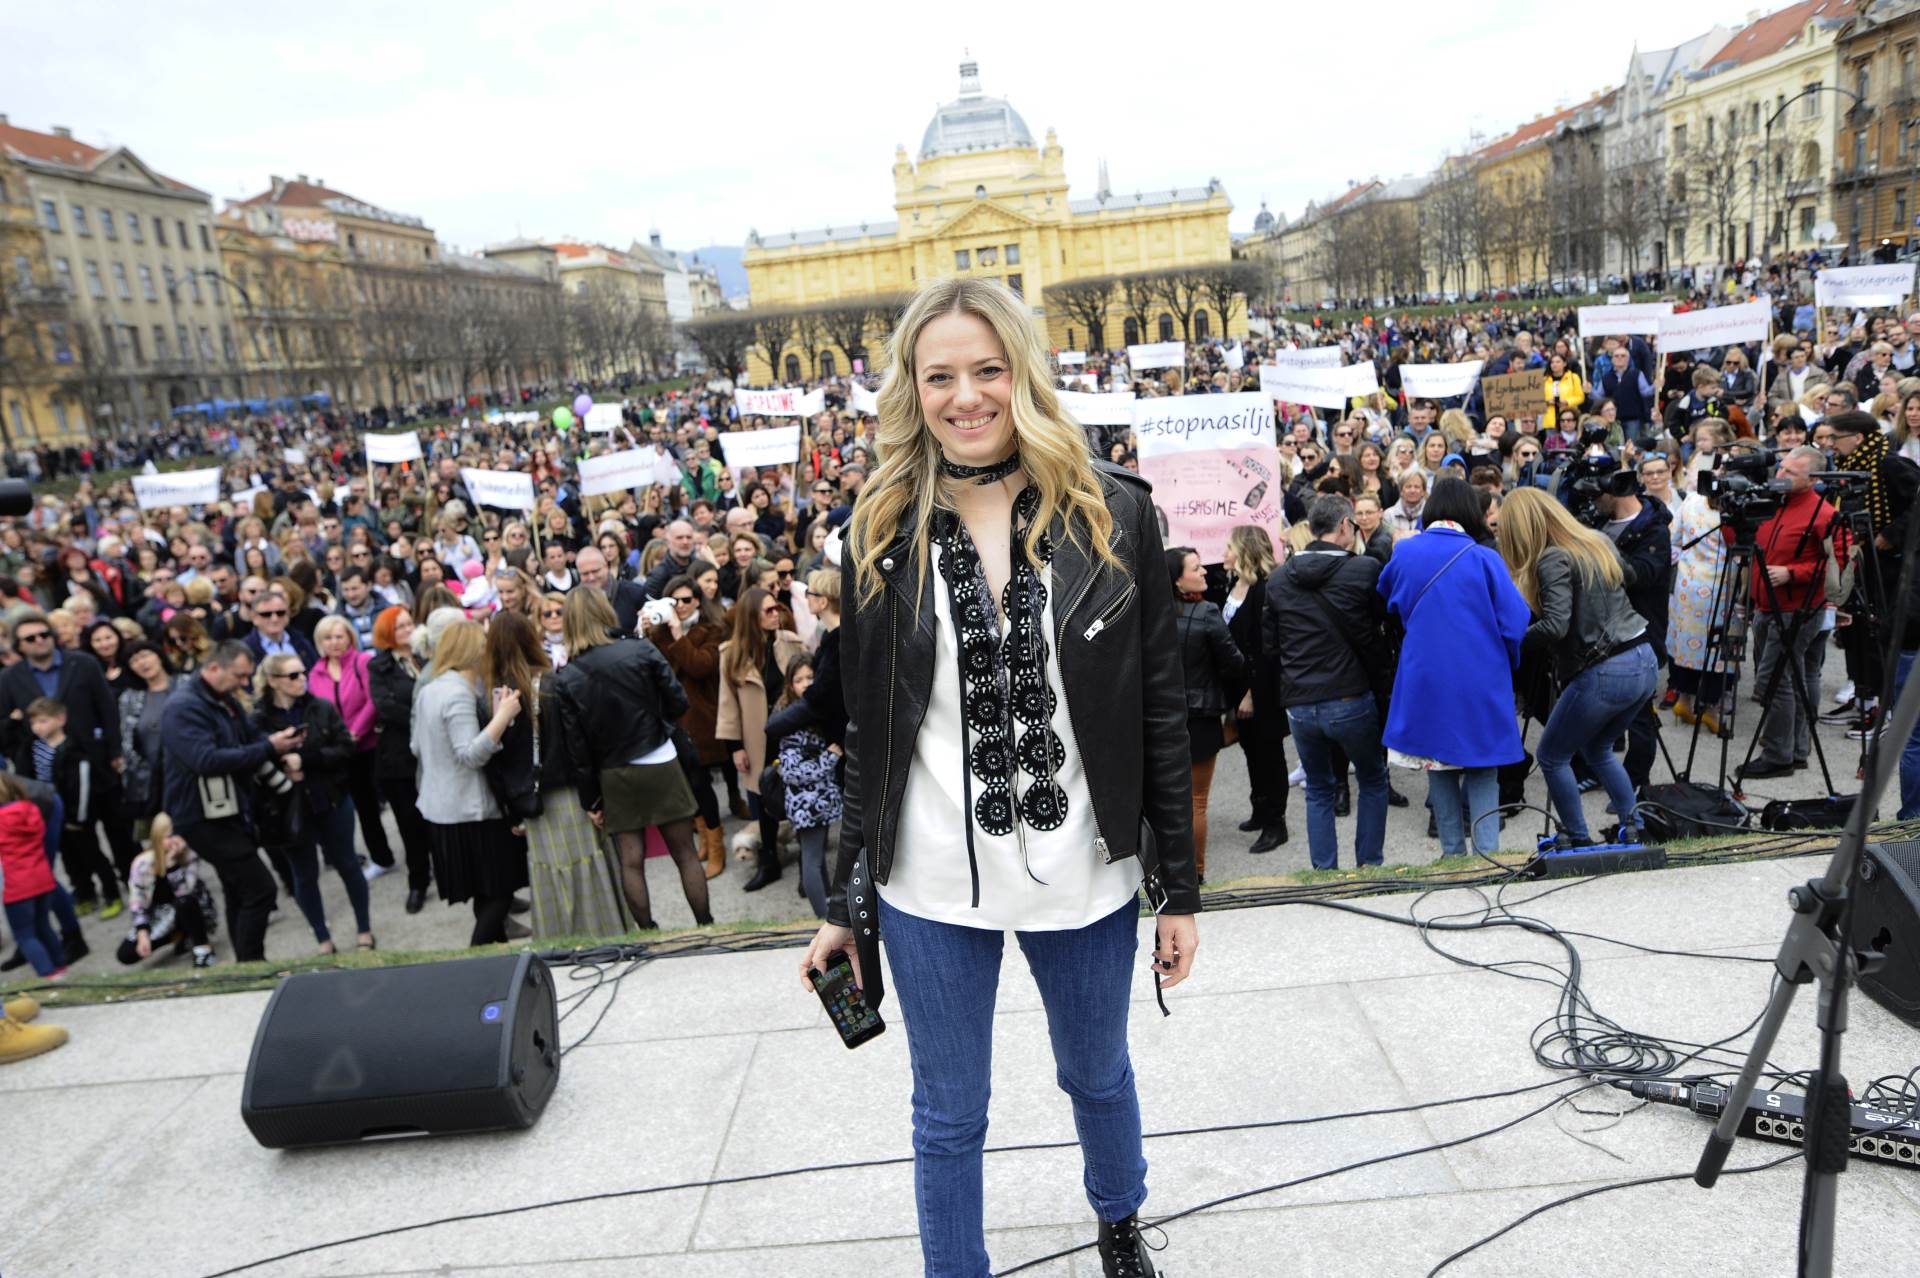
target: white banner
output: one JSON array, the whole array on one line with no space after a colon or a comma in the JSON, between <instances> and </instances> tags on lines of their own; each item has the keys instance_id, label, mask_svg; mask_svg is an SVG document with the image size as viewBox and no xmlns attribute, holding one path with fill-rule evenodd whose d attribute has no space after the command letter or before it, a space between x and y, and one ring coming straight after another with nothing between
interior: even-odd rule
<instances>
[{"instance_id":1,"label":"white banner","mask_svg":"<svg viewBox=\"0 0 1920 1278\"><path fill-rule=\"evenodd\" d=\"M818 388L813 391L801 396L795 405L796 414L803 417L811 417L825 410L825 393L824 388Z\"/></svg>"},{"instance_id":2,"label":"white banner","mask_svg":"<svg viewBox=\"0 0 1920 1278\"><path fill-rule=\"evenodd\" d=\"M1768 334L1770 309L1768 302L1763 300L1669 315L1662 320L1658 329L1657 349L1662 355L1678 351L1691 351L1749 341L1764 341Z\"/></svg>"},{"instance_id":3,"label":"white banner","mask_svg":"<svg viewBox=\"0 0 1920 1278\"><path fill-rule=\"evenodd\" d=\"M1128 366L1135 372L1163 368L1184 368L1186 360L1185 343L1178 341L1157 342L1159 343L1128 345Z\"/></svg>"},{"instance_id":4,"label":"white banner","mask_svg":"<svg viewBox=\"0 0 1920 1278\"><path fill-rule=\"evenodd\" d=\"M1228 369L1235 371L1241 370L1244 365L1244 353L1242 348L1237 342L1225 347L1223 351L1223 357Z\"/></svg>"},{"instance_id":5,"label":"white banner","mask_svg":"<svg viewBox=\"0 0 1920 1278\"><path fill-rule=\"evenodd\" d=\"M1283 367L1340 367L1343 362L1343 352L1339 346L1332 345L1300 349L1285 349L1272 352L1271 359L1274 364Z\"/></svg>"},{"instance_id":6,"label":"white banner","mask_svg":"<svg viewBox=\"0 0 1920 1278\"><path fill-rule=\"evenodd\" d=\"M787 416L797 415L800 411L798 405L803 393L798 388L783 388L772 390L735 389L734 401L740 415Z\"/></svg>"},{"instance_id":7,"label":"white banner","mask_svg":"<svg viewBox=\"0 0 1920 1278\"><path fill-rule=\"evenodd\" d=\"M1605 303L1609 306L1623 305L1631 303L1631 293L1621 293L1623 294L1608 295Z\"/></svg>"},{"instance_id":8,"label":"white banner","mask_svg":"<svg viewBox=\"0 0 1920 1278\"><path fill-rule=\"evenodd\" d=\"M1061 390L1057 394L1062 408L1069 413L1082 425L1114 426L1131 424L1136 397L1130 392L1104 394Z\"/></svg>"},{"instance_id":9,"label":"white banner","mask_svg":"<svg viewBox=\"0 0 1920 1278\"><path fill-rule=\"evenodd\" d=\"M1345 409L1352 398L1373 393L1379 386L1371 363L1344 367L1277 367L1263 365L1260 370L1262 394L1281 402L1313 405L1317 407Z\"/></svg>"},{"instance_id":10,"label":"white banner","mask_svg":"<svg viewBox=\"0 0 1920 1278\"><path fill-rule=\"evenodd\" d=\"M656 448L652 462L653 470L653 481L656 485L673 486L681 482L682 477L679 465L673 455L665 450Z\"/></svg>"},{"instance_id":11,"label":"white banner","mask_svg":"<svg viewBox=\"0 0 1920 1278\"><path fill-rule=\"evenodd\" d=\"M656 456L652 450L636 448L584 459L579 464L582 496L587 496L643 488L655 482Z\"/></svg>"},{"instance_id":12,"label":"white banner","mask_svg":"<svg viewBox=\"0 0 1920 1278\"><path fill-rule=\"evenodd\" d=\"M307 462L307 452L303 449L290 447L283 449L282 457L285 464L292 466L304 466Z\"/></svg>"},{"instance_id":13,"label":"white banner","mask_svg":"<svg viewBox=\"0 0 1920 1278\"><path fill-rule=\"evenodd\" d=\"M1061 351L1056 356L1057 365L1063 368L1067 367L1084 365L1086 361L1085 351Z\"/></svg>"},{"instance_id":14,"label":"white banner","mask_svg":"<svg viewBox=\"0 0 1920 1278\"><path fill-rule=\"evenodd\" d=\"M878 416L878 404L877 393L867 388L859 382L851 382L849 386L849 406L854 412L876 417Z\"/></svg>"},{"instance_id":15,"label":"white banner","mask_svg":"<svg viewBox=\"0 0 1920 1278\"><path fill-rule=\"evenodd\" d=\"M535 507L534 485L531 473L462 468L461 473L463 482L476 505L531 512Z\"/></svg>"},{"instance_id":16,"label":"white banner","mask_svg":"<svg viewBox=\"0 0 1920 1278\"><path fill-rule=\"evenodd\" d=\"M137 506L141 509L210 504L220 500L220 469L216 467L199 470L137 475L133 477Z\"/></svg>"},{"instance_id":17,"label":"white banner","mask_svg":"<svg viewBox=\"0 0 1920 1278\"><path fill-rule=\"evenodd\" d=\"M1890 307L1898 306L1914 293L1916 262L1902 264L1823 268L1816 278L1816 305L1823 307L1835 306Z\"/></svg>"},{"instance_id":18,"label":"white banner","mask_svg":"<svg viewBox=\"0 0 1920 1278\"><path fill-rule=\"evenodd\" d=\"M1153 485L1152 500L1169 544L1192 545L1204 563L1222 562L1233 528L1249 524L1266 529L1277 544L1284 527L1281 504L1284 486L1278 464L1274 408L1264 395L1252 393L1147 398L1135 402L1133 425L1138 438L1140 473Z\"/></svg>"},{"instance_id":19,"label":"white banner","mask_svg":"<svg viewBox=\"0 0 1920 1278\"><path fill-rule=\"evenodd\" d=\"M1583 339L1605 336L1642 336L1657 333L1663 320L1672 313L1672 303L1662 302L1635 304L1610 304L1603 307L1578 307L1579 331Z\"/></svg>"},{"instance_id":20,"label":"white banner","mask_svg":"<svg viewBox=\"0 0 1920 1278\"><path fill-rule=\"evenodd\" d=\"M392 464L423 458L423 454L418 434L409 431L398 434L369 433L363 436L365 450L369 463Z\"/></svg>"},{"instance_id":21,"label":"white banner","mask_svg":"<svg viewBox=\"0 0 1920 1278\"><path fill-rule=\"evenodd\" d=\"M1452 398L1470 394L1484 363L1476 360L1450 364L1402 364L1401 369L1402 387L1407 395L1438 399Z\"/></svg>"},{"instance_id":22,"label":"white banner","mask_svg":"<svg viewBox=\"0 0 1920 1278\"><path fill-rule=\"evenodd\" d=\"M623 421L621 406L613 403L595 403L588 412L584 422L586 430L591 433L610 433L620 426Z\"/></svg>"},{"instance_id":23,"label":"white banner","mask_svg":"<svg viewBox=\"0 0 1920 1278\"><path fill-rule=\"evenodd\" d=\"M756 430L725 432L718 437L727 465L737 470L747 466L761 467L797 463L802 428L796 425Z\"/></svg>"}]
</instances>

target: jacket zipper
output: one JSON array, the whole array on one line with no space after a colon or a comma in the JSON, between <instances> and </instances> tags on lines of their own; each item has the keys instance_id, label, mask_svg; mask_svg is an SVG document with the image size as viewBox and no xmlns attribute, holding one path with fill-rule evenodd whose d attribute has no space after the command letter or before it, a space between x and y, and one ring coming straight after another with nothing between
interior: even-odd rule
<instances>
[{"instance_id":1,"label":"jacket zipper","mask_svg":"<svg viewBox=\"0 0 1920 1278\"><path fill-rule=\"evenodd\" d=\"M889 620L889 678L886 721L887 733L884 748L883 784L880 799L876 829L879 839L884 842L886 836L884 831L885 811L890 788L892 754L891 750L895 692L897 677L897 602L890 592L888 596Z\"/></svg>"},{"instance_id":2,"label":"jacket zipper","mask_svg":"<svg viewBox=\"0 0 1920 1278\"><path fill-rule=\"evenodd\" d=\"M1068 735L1072 743L1075 760L1080 763L1084 775L1084 759L1078 742L1077 731L1071 709L1071 695L1065 679L1063 666L1061 684L1062 696L1067 712ZM1096 830L1095 849L1105 863L1112 864L1114 859L1101 826L1097 803L1091 801L1092 791L1089 785L1090 810ZM1072 613L1084 600L1092 585L1091 578L1073 606L1060 618L1057 627L1055 654L1059 661L1066 628Z\"/></svg>"},{"instance_id":3,"label":"jacket zipper","mask_svg":"<svg viewBox=\"0 0 1920 1278\"><path fill-rule=\"evenodd\" d=\"M1097 617L1083 633L1083 639L1091 641L1107 626L1114 622L1132 600L1136 592L1136 587L1130 583L1113 603L1101 616Z\"/></svg>"}]
</instances>

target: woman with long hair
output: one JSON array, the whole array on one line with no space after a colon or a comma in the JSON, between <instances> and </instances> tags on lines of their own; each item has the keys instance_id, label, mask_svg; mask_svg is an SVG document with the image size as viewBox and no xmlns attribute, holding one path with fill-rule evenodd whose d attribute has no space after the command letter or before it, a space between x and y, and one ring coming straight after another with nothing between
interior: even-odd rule
<instances>
[{"instance_id":1,"label":"woman with long hair","mask_svg":"<svg viewBox=\"0 0 1920 1278\"><path fill-rule=\"evenodd\" d=\"M1224 744L1224 717L1241 699L1248 671L1246 659L1232 639L1218 605L1206 599L1206 573L1198 553L1189 547L1168 547L1163 555L1174 595L1188 717L1196 882L1204 884L1208 803L1217 756Z\"/></svg>"},{"instance_id":2,"label":"woman with long hair","mask_svg":"<svg viewBox=\"0 0 1920 1278\"><path fill-rule=\"evenodd\" d=\"M1267 580L1276 566L1275 552L1267 530L1248 524L1231 529L1225 550L1225 565L1233 580L1221 610L1234 646L1247 662L1246 690L1233 712L1248 775L1251 817L1239 827L1244 832L1260 832L1249 852L1262 855L1287 842L1286 814L1290 790L1284 744L1289 733L1284 706L1277 705L1275 674L1266 661L1261 642L1261 615L1265 604Z\"/></svg>"},{"instance_id":3,"label":"woman with long hair","mask_svg":"<svg viewBox=\"0 0 1920 1278\"><path fill-rule=\"evenodd\" d=\"M411 748L412 701L421 667L410 647L416 623L408 609L396 606L385 609L376 617L373 632L374 653L365 665L366 678L374 708L377 732L373 763L375 788L393 813L401 838L408 878L405 912L415 914L422 910L431 879L431 860L427 828L418 808L415 762Z\"/></svg>"},{"instance_id":4,"label":"woman with long hair","mask_svg":"<svg viewBox=\"0 0 1920 1278\"><path fill-rule=\"evenodd\" d=\"M756 892L782 876L777 843L780 820L761 803L760 778L768 762L765 727L769 708L777 702L784 687L784 668L807 649L796 633L782 627L783 612L777 598L765 589L748 588L730 613L729 638L719 648L720 674L715 727L716 738L725 743L748 798L751 815L758 823L761 841L756 872L744 889Z\"/></svg>"},{"instance_id":5,"label":"woman with long hair","mask_svg":"<svg viewBox=\"0 0 1920 1278\"><path fill-rule=\"evenodd\" d=\"M1556 499L1538 490L1522 489L1510 494L1501 507L1497 544L1521 595L1536 616L1526 639L1547 645L1560 693L1536 744L1536 756L1561 826L1561 839L1572 847L1592 842L1570 761L1578 753L1605 788L1620 822L1620 842L1638 838L1635 791L1612 747L1638 711L1651 700L1659 669L1645 622L1633 608L1625 592L1619 554L1609 537L1579 524Z\"/></svg>"},{"instance_id":6,"label":"woman with long hair","mask_svg":"<svg viewBox=\"0 0 1920 1278\"><path fill-rule=\"evenodd\" d=\"M927 1272L986 1274L981 1181L995 992L1005 929L1016 930L1047 1009L1059 1083L1072 1098L1103 1261L1109 1272L1152 1271L1135 1216L1147 1193L1126 1031L1143 881L1158 917L1155 975L1171 985L1189 973L1198 935L1185 696L1171 655L1178 638L1157 519L1145 487L1133 472L1096 462L1048 382L1049 355L1025 305L995 281L951 277L923 287L893 332L875 436L880 462L859 493L843 557L842 686L847 709L845 813L828 919L798 966L802 989L844 953L873 1007L882 997L878 936L886 935L915 1077L915 1189Z\"/></svg>"},{"instance_id":7,"label":"woman with long hair","mask_svg":"<svg viewBox=\"0 0 1920 1278\"><path fill-rule=\"evenodd\" d=\"M580 804L595 827L609 836L619 861L622 887L636 928L656 928L645 872L644 829L657 826L674 862L695 925L711 924L707 878L694 838L693 820L698 808L679 760L671 725L687 711L687 698L659 650L648 640L616 634L614 609L602 591L585 588L568 594L565 618L570 660L554 681L559 713L558 728Z\"/></svg>"},{"instance_id":8,"label":"woman with long hair","mask_svg":"<svg viewBox=\"0 0 1920 1278\"><path fill-rule=\"evenodd\" d=\"M662 595L674 605L674 623L652 626L646 636L666 658L686 696L689 706L679 725L693 742L696 766L690 780L700 812L695 826L708 879L717 876L725 870L725 847L721 815L711 779L711 768L729 766L728 751L715 734L719 695L720 652L728 633L728 618L718 604L700 594L690 575L680 574L667 580Z\"/></svg>"},{"instance_id":9,"label":"woman with long hair","mask_svg":"<svg viewBox=\"0 0 1920 1278\"><path fill-rule=\"evenodd\" d=\"M1354 462L1349 471L1353 479L1353 497L1369 495L1377 498L1379 507L1383 509L1398 502L1398 485L1387 469L1386 454L1379 444L1369 440L1361 442L1353 453Z\"/></svg>"},{"instance_id":10,"label":"woman with long hair","mask_svg":"<svg viewBox=\"0 0 1920 1278\"><path fill-rule=\"evenodd\" d=\"M484 765L499 749L507 729L523 710L519 692L511 688L488 689L484 686L485 634L479 623L462 619L447 624L433 645L432 657L415 694L410 744L418 761L417 785L421 817L427 822L434 877L442 900L453 903L471 900L474 920L470 945L505 942L507 918L515 891L528 884L526 851L485 780ZM484 724L479 720L483 704L491 715Z\"/></svg>"}]
</instances>

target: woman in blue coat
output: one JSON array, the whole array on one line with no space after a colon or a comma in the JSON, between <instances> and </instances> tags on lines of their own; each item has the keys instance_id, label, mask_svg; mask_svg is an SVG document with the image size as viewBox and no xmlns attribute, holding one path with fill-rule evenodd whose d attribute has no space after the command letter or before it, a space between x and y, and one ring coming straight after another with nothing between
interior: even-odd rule
<instances>
[{"instance_id":1,"label":"woman in blue coat","mask_svg":"<svg viewBox=\"0 0 1920 1278\"><path fill-rule=\"evenodd\" d=\"M1430 803L1445 856L1466 852L1464 810L1471 815L1473 851L1488 855L1498 849L1498 767L1524 758L1513 693L1513 676L1531 614L1498 552L1482 543L1486 531L1475 493L1465 481L1452 477L1437 482L1422 511L1422 532L1398 542L1376 586L1405 631L1383 738L1391 763L1426 770Z\"/></svg>"}]
</instances>

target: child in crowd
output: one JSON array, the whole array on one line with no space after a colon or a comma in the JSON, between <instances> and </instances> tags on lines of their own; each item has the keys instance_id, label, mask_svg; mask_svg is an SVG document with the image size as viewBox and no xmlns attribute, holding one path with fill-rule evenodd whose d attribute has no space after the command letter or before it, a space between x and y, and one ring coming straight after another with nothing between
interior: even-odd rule
<instances>
[{"instance_id":1,"label":"child in crowd","mask_svg":"<svg viewBox=\"0 0 1920 1278\"><path fill-rule=\"evenodd\" d=\"M212 967L215 958L210 942L218 917L209 889L200 879L200 858L175 831L170 816L162 812L151 819L148 849L136 857L129 871L129 902L133 926L116 955L120 963L128 966L151 956L156 947L171 939L176 955L191 945L194 968Z\"/></svg>"},{"instance_id":2,"label":"child in crowd","mask_svg":"<svg viewBox=\"0 0 1920 1278\"><path fill-rule=\"evenodd\" d=\"M826 918L828 892L826 862L829 826L842 815L842 794L836 778L840 747L829 744L811 727L794 730L782 738L779 753L780 776L784 787L786 816L796 833L801 852L801 884L817 917ZM779 705L782 709L798 700L815 681L814 657L804 654L795 657L787 667L784 690Z\"/></svg>"},{"instance_id":3,"label":"child in crowd","mask_svg":"<svg viewBox=\"0 0 1920 1278\"><path fill-rule=\"evenodd\" d=\"M45 853L46 824L39 807L28 797L25 789L11 773L0 773L0 874L4 874L4 889L0 894L9 928L13 931L19 948L39 977L57 980L67 972L64 949L52 926L52 904L56 884Z\"/></svg>"},{"instance_id":4,"label":"child in crowd","mask_svg":"<svg viewBox=\"0 0 1920 1278\"><path fill-rule=\"evenodd\" d=\"M117 878L93 831L96 780L86 745L66 737L67 711L62 703L51 697L38 697L27 706L26 714L33 737L28 762L31 775L55 787L65 807L60 837L60 848L79 914L92 913L96 906L96 879L101 918L110 920L123 912Z\"/></svg>"}]
</instances>

